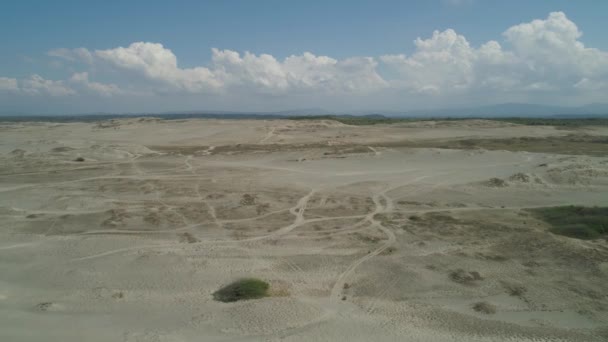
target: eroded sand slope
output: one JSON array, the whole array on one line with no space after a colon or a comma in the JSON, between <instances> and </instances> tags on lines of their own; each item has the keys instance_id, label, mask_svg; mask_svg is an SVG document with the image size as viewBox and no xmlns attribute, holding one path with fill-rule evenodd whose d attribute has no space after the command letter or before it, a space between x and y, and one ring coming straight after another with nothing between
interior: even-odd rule
<instances>
[{"instance_id":1,"label":"eroded sand slope","mask_svg":"<svg viewBox=\"0 0 608 342\"><path fill-rule=\"evenodd\" d=\"M354 127L331 121L251 121L130 119L99 123L50 124L46 123L3 124L0 128L0 336L2 341L405 341L605 341L608 337L608 249L605 240L583 241L555 235L526 208L560 205L608 205L608 158L605 129L558 130L551 127L532 127L485 121L432 122ZM226 283L248 275L270 282L272 297L228 304L213 301L212 293ZM463 139L487 142L487 150ZM571 154L556 154L561 142ZM535 138L527 150L524 137Z\"/></svg>"}]
</instances>

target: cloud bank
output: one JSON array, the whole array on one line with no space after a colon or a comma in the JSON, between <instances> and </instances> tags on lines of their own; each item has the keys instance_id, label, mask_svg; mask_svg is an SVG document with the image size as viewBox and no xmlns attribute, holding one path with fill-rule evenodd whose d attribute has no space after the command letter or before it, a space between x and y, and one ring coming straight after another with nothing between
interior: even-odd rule
<instances>
[{"instance_id":1,"label":"cloud bank","mask_svg":"<svg viewBox=\"0 0 608 342\"><path fill-rule=\"evenodd\" d=\"M85 94L103 97L172 95L170 94L200 94L227 98L241 94L254 97L293 96L337 96L344 98L366 96L386 96L390 94L404 100L423 96L430 100L458 96L474 96L478 94L540 94L558 96L565 94L593 99L593 93L600 99L601 93L608 90L608 52L586 47L580 40L582 32L563 12L552 12L545 18L512 26L503 32L500 42L493 40L476 47L454 30L436 31L428 38L417 38L414 42L415 51L411 54L384 55L373 57L353 57L340 60L307 52L280 60L269 54L240 53L232 50L211 49L211 60L208 64L189 68L180 67L177 56L168 48L159 43L147 42L134 42L128 46L101 50L57 48L46 53L50 58L62 60L74 70L81 69L62 80L49 80L35 74L25 80L0 76L0 91L31 96L72 97ZM108 75L120 75L119 79L106 82L91 79L101 75L107 80Z\"/></svg>"}]
</instances>

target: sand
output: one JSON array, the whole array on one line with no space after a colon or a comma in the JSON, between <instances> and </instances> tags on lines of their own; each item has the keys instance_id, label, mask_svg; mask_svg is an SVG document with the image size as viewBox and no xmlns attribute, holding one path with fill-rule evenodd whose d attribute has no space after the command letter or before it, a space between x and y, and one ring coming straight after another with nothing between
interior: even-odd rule
<instances>
[{"instance_id":1,"label":"sand","mask_svg":"<svg viewBox=\"0 0 608 342\"><path fill-rule=\"evenodd\" d=\"M608 154L604 153L608 128L557 129L546 126L526 126L479 120L364 126L350 126L331 121L185 120L126 119L94 123L3 123L0 127L0 341L516 341L605 341L608 337L608 246L605 240L585 241L550 234L548 225L525 209L561 205L608 205ZM257 277L270 283L270 297L233 303L214 302L212 294L222 286L242 277ZM560 154L559 143L575 145Z\"/></svg>"}]
</instances>

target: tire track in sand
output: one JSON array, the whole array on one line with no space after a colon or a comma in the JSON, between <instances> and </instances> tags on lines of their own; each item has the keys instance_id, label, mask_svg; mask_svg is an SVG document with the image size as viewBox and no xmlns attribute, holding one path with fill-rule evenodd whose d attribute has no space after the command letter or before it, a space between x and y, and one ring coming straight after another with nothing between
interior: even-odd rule
<instances>
[{"instance_id":1,"label":"tire track in sand","mask_svg":"<svg viewBox=\"0 0 608 342\"><path fill-rule=\"evenodd\" d=\"M373 258L381 253L392 245L396 241L396 237L391 230L375 219L376 214L388 213L394 211L394 205L392 199L385 193L397 188L419 182L421 180L430 177L429 175L418 177L411 181L394 187L387 187L382 191L372 196L372 200L375 205L375 209L367 215L364 220L369 222L372 224L368 228L375 227L382 231L387 237L384 244L378 248L351 263L347 269L341 274L338 277L332 288L330 295L330 300L334 302L339 301L346 281L359 265ZM383 200L384 204L382 203L381 199Z\"/></svg>"}]
</instances>

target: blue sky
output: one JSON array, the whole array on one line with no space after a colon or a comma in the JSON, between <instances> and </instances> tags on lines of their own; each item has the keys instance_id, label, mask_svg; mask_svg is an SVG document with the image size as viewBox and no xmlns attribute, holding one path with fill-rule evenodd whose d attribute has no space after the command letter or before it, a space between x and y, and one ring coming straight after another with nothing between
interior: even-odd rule
<instances>
[{"instance_id":1,"label":"blue sky","mask_svg":"<svg viewBox=\"0 0 608 342\"><path fill-rule=\"evenodd\" d=\"M57 1L5 1L0 8L0 40L4 47L0 59L0 112L67 113L105 111L126 112L209 109L228 110L280 110L292 108L321 107L336 110L392 109L397 110L456 105L472 105L515 101L572 105L601 101L608 84L606 1L503 1L463 0L409 1Z\"/></svg>"}]
</instances>

